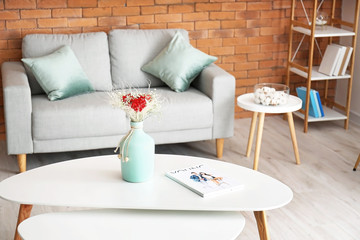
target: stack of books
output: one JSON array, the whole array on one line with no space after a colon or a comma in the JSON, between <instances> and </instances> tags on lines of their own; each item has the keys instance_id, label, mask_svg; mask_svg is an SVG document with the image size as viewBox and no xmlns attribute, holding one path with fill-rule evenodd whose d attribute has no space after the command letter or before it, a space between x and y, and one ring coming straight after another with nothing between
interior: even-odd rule
<instances>
[{"instance_id":1,"label":"stack of books","mask_svg":"<svg viewBox=\"0 0 360 240\"><path fill-rule=\"evenodd\" d=\"M324 117L324 113L323 108L321 102L320 96L318 91L311 89L310 92L309 114L309 115L316 118ZM297 87L296 90L298 96L302 101L302 108L305 112L306 94L307 90L306 87Z\"/></svg>"},{"instance_id":2,"label":"stack of books","mask_svg":"<svg viewBox=\"0 0 360 240\"><path fill-rule=\"evenodd\" d=\"M332 44L327 46L325 53L323 57L318 71L321 73L331 76L341 76L345 75L350 59L351 55L353 51L353 48L336 44Z\"/></svg>"}]
</instances>

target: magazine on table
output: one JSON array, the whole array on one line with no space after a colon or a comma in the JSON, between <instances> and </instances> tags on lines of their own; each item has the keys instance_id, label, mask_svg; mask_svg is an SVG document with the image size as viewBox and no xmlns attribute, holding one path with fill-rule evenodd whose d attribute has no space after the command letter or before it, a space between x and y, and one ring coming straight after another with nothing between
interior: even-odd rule
<instances>
[{"instance_id":1,"label":"magazine on table","mask_svg":"<svg viewBox=\"0 0 360 240\"><path fill-rule=\"evenodd\" d=\"M215 170L204 164L199 164L189 167L187 167L170 171L166 173L166 176L194 192L203 197L209 197L214 196L228 192L242 189L244 186L243 184L223 174L219 173Z\"/></svg>"}]
</instances>

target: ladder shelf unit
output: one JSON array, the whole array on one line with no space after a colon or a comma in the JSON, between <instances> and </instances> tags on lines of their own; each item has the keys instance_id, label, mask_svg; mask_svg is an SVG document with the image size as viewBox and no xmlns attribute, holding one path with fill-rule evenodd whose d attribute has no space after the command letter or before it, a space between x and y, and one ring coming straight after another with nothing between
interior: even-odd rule
<instances>
[{"instance_id":1,"label":"ladder shelf unit","mask_svg":"<svg viewBox=\"0 0 360 240\"><path fill-rule=\"evenodd\" d=\"M292 0L291 7L291 13L289 37L289 48L287 70L286 85L290 86L290 80L291 72L306 79L306 93L305 110L293 113L304 120L304 132L307 132L309 122L329 121L338 120L344 120L344 128L348 129L349 122L350 106L351 92L353 77L356 45L360 0L356 0L354 23L343 21L335 17L336 0L332 0L331 14L329 17L328 25L324 26L316 26L316 15L325 0L313 0L311 20L308 16L302 0ZM351 37L353 50L348 69L345 75L339 76L331 76L323 74L318 71L319 66L313 66L313 62L315 47L319 50L321 57L322 53L318 44L317 38L327 38L330 45L334 37ZM325 81L325 92L323 100L324 117L316 118L309 116L310 92L312 81ZM328 99L329 80L334 80L347 81L348 85L346 102L345 106ZM309 39L308 66L303 66L294 62L297 53L306 35ZM301 22L295 19L295 8L296 2L301 2L307 19L308 23ZM293 33L304 34L294 54L293 53Z\"/></svg>"}]
</instances>

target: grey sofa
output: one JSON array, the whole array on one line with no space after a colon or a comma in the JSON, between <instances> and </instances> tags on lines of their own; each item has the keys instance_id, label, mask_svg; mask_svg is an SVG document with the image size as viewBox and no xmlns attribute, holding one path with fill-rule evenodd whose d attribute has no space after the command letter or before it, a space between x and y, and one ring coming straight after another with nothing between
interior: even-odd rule
<instances>
[{"instance_id":1,"label":"grey sofa","mask_svg":"<svg viewBox=\"0 0 360 240\"><path fill-rule=\"evenodd\" d=\"M151 88L155 88L165 99L161 118L148 118L144 124L144 130L154 138L156 144L177 143L204 140L217 139L217 154L220 158L222 154L224 139L233 135L235 78L214 64L204 69L200 75L193 83L189 90L182 93L176 93L169 88L160 80L144 72L140 68L156 56L167 44L178 30L188 39L188 34L185 30L165 29L157 30L111 30L108 35L103 32L65 35L51 34L35 34L24 36L22 47L23 57L39 57L50 53L64 45L69 45L73 50L86 74L97 92L71 97L63 100L49 101L32 74L24 66L21 62L4 62L1 68L3 85L7 148L8 154L17 155L18 162L21 173L26 170L26 154L37 153L72 151L115 147L120 139L129 129L129 121L122 110L115 109L109 104L108 91L125 87L147 88L147 79L151 79Z\"/></svg>"}]
</instances>

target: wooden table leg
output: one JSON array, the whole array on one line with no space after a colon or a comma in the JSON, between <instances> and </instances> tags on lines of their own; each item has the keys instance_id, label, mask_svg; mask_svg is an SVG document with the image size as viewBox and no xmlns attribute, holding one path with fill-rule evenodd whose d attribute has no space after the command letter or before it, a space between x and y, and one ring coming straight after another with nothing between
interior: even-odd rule
<instances>
[{"instance_id":1,"label":"wooden table leg","mask_svg":"<svg viewBox=\"0 0 360 240\"><path fill-rule=\"evenodd\" d=\"M264 123L265 113L261 112L260 114L259 112L259 119L257 133L256 143L255 150L254 162L253 169L256 170L258 169L258 164L260 152L262 136L263 128Z\"/></svg>"},{"instance_id":2,"label":"wooden table leg","mask_svg":"<svg viewBox=\"0 0 360 240\"><path fill-rule=\"evenodd\" d=\"M266 215L265 211L254 211L254 213L257 223L260 240L270 240L270 236L268 231Z\"/></svg>"},{"instance_id":3,"label":"wooden table leg","mask_svg":"<svg viewBox=\"0 0 360 240\"><path fill-rule=\"evenodd\" d=\"M358 157L358 158L354 166L353 171L357 171L356 170L360 162L360 153Z\"/></svg>"},{"instance_id":4,"label":"wooden table leg","mask_svg":"<svg viewBox=\"0 0 360 240\"><path fill-rule=\"evenodd\" d=\"M20 235L19 235L17 230L20 223L30 217L31 212L33 205L31 205L21 204L20 207L19 211L18 220L15 233L14 240L21 240L21 239Z\"/></svg>"},{"instance_id":5,"label":"wooden table leg","mask_svg":"<svg viewBox=\"0 0 360 240\"><path fill-rule=\"evenodd\" d=\"M294 123L293 118L292 112L288 112L287 114L288 122L290 130L292 141L294 152L296 160L296 164L300 164L301 163L300 160L298 147L297 142L295 131Z\"/></svg>"},{"instance_id":6,"label":"wooden table leg","mask_svg":"<svg viewBox=\"0 0 360 240\"><path fill-rule=\"evenodd\" d=\"M249 157L250 155L252 145L253 141L253 138L255 130L257 118L258 112L254 112L253 115L251 123L249 135L247 147L246 156Z\"/></svg>"}]
</instances>

